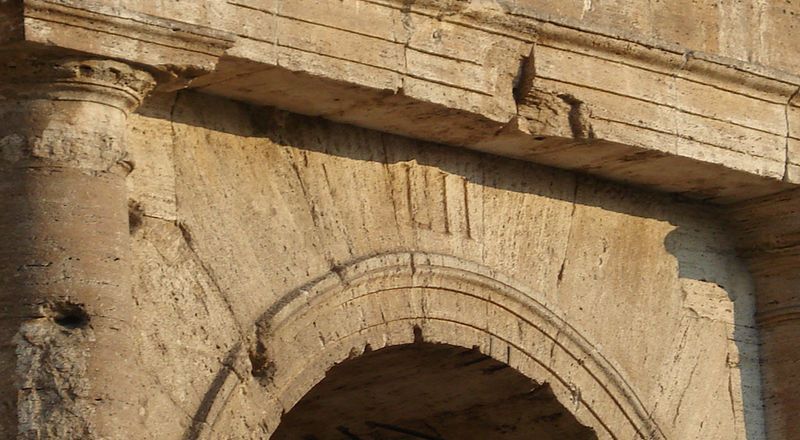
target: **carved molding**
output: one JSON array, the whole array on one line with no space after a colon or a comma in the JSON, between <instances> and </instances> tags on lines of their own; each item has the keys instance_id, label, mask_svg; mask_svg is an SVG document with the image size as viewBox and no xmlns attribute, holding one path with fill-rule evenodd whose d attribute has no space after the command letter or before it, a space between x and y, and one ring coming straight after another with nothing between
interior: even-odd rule
<instances>
[{"instance_id":1,"label":"carved molding","mask_svg":"<svg viewBox=\"0 0 800 440\"><path fill-rule=\"evenodd\" d=\"M116 59L149 67L159 80L159 87L165 90L181 88L190 80L213 70L219 58L233 43L233 36L229 33L197 25L135 12L95 2L90 5L76 0L24 0L22 11L24 39L8 47L37 49L48 48L52 51L75 51L101 58Z\"/></svg>"},{"instance_id":2,"label":"carved molding","mask_svg":"<svg viewBox=\"0 0 800 440\"><path fill-rule=\"evenodd\" d=\"M150 93L155 85L153 78L149 73L119 62L103 60L67 58L57 59L26 57L6 59L0 65L0 98L8 100L51 99L95 100L112 106L127 113L138 107L146 95Z\"/></svg>"},{"instance_id":3,"label":"carved molding","mask_svg":"<svg viewBox=\"0 0 800 440\"><path fill-rule=\"evenodd\" d=\"M503 3L494 9L424 0L410 3L397 0L331 1L292 0L275 9L256 0L229 1L230 14L240 25L239 38L214 73L190 84L205 92L392 133L512 157L720 203L730 203L785 191L800 184L800 110L789 102L800 89L800 77L766 67L622 34L612 34L563 20L539 16Z\"/></svg>"},{"instance_id":4,"label":"carved molding","mask_svg":"<svg viewBox=\"0 0 800 440\"><path fill-rule=\"evenodd\" d=\"M385 131L522 159L721 203L735 202L788 190L800 182L800 108L791 100L800 90L800 77L762 66L703 53L634 35L588 28L579 23L543 16L504 2L496 9L427 1L373 0L332 2L304 0L280 2L280 9L255 0L233 0L220 7L231 23L218 23L225 31L139 13L100 3L88 5L76 0L21 0L25 45L75 51L151 67L163 91L192 86L209 93ZM672 169L683 170L678 179Z\"/></svg>"},{"instance_id":5,"label":"carved molding","mask_svg":"<svg viewBox=\"0 0 800 440\"><path fill-rule=\"evenodd\" d=\"M0 61L0 116L4 123L0 127L0 164L25 168L35 162L95 171L106 171L121 163L126 154L123 138L127 116L138 107L155 85L153 77L148 73L120 62L94 59L31 57L21 56Z\"/></svg>"},{"instance_id":6,"label":"carved molding","mask_svg":"<svg viewBox=\"0 0 800 440\"><path fill-rule=\"evenodd\" d=\"M249 352L252 374L269 397L262 400L275 402L272 414L268 418L270 429L275 429L281 410L287 411L337 363L368 350L411 343L421 337L427 342L479 348L483 353L509 365L533 379L550 383L561 402L584 423L613 438L663 439L664 435L638 397L634 389L601 351L549 307L537 300L537 295L515 281L478 264L447 256L419 253L382 254L355 262L286 295L257 322ZM230 370L206 396L202 417L198 418L188 437L196 439L212 438L216 418L222 414L229 394L235 391L244 372L233 374ZM245 356L233 353L230 358Z\"/></svg>"}]
</instances>

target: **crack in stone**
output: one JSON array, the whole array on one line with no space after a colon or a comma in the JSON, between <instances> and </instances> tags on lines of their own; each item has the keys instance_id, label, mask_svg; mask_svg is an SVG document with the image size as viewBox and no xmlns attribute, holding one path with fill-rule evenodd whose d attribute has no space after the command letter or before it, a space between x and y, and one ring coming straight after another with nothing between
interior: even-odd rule
<instances>
[{"instance_id":1,"label":"crack in stone","mask_svg":"<svg viewBox=\"0 0 800 440\"><path fill-rule=\"evenodd\" d=\"M785 150L783 181L785 182L789 180L790 154L791 125L790 116L790 109L794 100L800 96L800 86L789 98L785 106L784 111L785 121L786 127Z\"/></svg>"}]
</instances>

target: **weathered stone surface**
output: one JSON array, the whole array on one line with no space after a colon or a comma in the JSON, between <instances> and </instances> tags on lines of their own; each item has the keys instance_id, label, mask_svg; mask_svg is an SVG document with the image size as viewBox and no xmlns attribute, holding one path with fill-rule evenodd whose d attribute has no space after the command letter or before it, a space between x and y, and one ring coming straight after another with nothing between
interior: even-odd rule
<instances>
[{"instance_id":1,"label":"weathered stone surface","mask_svg":"<svg viewBox=\"0 0 800 440\"><path fill-rule=\"evenodd\" d=\"M281 409L288 411L333 365L369 345L373 350L414 341L413 324L419 325L426 341L473 347L536 380L549 383L558 401L602 438L656 429L656 438L758 438L762 432L757 335L753 327L754 293L748 274L714 213L703 205L621 187L536 166L418 142L275 111L254 109L184 93L175 100L162 98L131 122L154 131L169 129L174 173L130 174L131 185L138 188L137 179L162 181L136 196L151 200L176 200L177 219L146 210L134 241L139 301L159 310L173 310L177 317L147 326L145 340L158 342L167 356L144 356L146 370L159 375L164 396L151 398L145 406L151 426L159 426L159 438L177 438L189 432L196 438L215 438L232 431L245 438L261 438L278 427ZM462 294L437 294L436 285L477 294L467 281L446 281L454 269L491 278L521 291L522 304L532 301L569 323L569 328L550 323L544 334ZM145 141L131 142L132 159L139 167L164 169L163 159L149 155ZM187 356L178 354L195 345L220 348L192 355L191 374L166 364ZM586 357L552 350L571 345L576 331L590 348ZM175 404L185 416L178 425L157 418ZM496 305L513 300L509 293L486 293ZM579 365L607 378L599 386ZM533 359L540 359L567 383L555 379ZM443 319L471 323L465 330L447 324ZM274 312L286 326L269 321ZM405 286L412 282L407 294L391 286ZM160 122L164 114L173 114L171 122ZM164 335L191 332L171 340ZM583 404L571 404L579 391Z\"/></svg>"},{"instance_id":2,"label":"weathered stone surface","mask_svg":"<svg viewBox=\"0 0 800 440\"><path fill-rule=\"evenodd\" d=\"M184 22L175 17L158 17L142 13L141 8L124 7L141 3L146 6L152 2L94 2L90 4L79 0L9 0L0 5L0 17L3 21L3 29L0 33L0 54L4 53L3 48L15 50L22 48L33 50L49 49L71 53L76 51L96 57L119 59L132 63L143 65L159 77L161 88L166 90L184 87L187 81L213 70L219 57L233 42L229 34L211 28Z\"/></svg>"},{"instance_id":3,"label":"weathered stone surface","mask_svg":"<svg viewBox=\"0 0 800 440\"><path fill-rule=\"evenodd\" d=\"M154 86L151 75L118 62L75 58L20 57L4 58L0 64L0 187L0 227L5 233L0 255L0 305L2 312L0 363L2 367L0 430L4 437L26 439L53 438L121 438L123 432L135 433L143 431L136 419L138 397L142 395L135 341L137 333L131 322L136 313L129 293L130 269L125 183L127 168L123 139L128 115Z\"/></svg>"},{"instance_id":4,"label":"weathered stone surface","mask_svg":"<svg viewBox=\"0 0 800 440\"><path fill-rule=\"evenodd\" d=\"M0 437L140 439L293 438L301 435L406 438L410 435L513 438L534 431L549 437L680 439L792 439L797 431L798 390L797 185L800 174L800 115L796 5L779 1L697 2L470 0L304 0L156 1L6 0L0 4L0 226L6 239L0 249L0 382ZM465 352L479 362L455 375L465 386L441 382L444 398L406 403L421 384L445 381L422 364L451 365ZM336 407L316 426L306 422L321 404ZM496 391L474 401L454 395L468 389ZM531 383L546 394L509 392ZM133 113L157 82L159 92ZM481 379L500 373L501 387ZM387 423L371 419L392 410Z\"/></svg>"},{"instance_id":5,"label":"weathered stone surface","mask_svg":"<svg viewBox=\"0 0 800 440\"><path fill-rule=\"evenodd\" d=\"M405 6L396 2L339 2L232 2L233 18L230 29L241 37L216 72L191 84L204 91L417 138L456 145L593 174L619 181L721 202L741 200L788 189L796 171L787 158L787 103L800 86L798 77L727 57L734 54L716 47L694 46L692 39L666 40L610 30L612 22L625 20L638 9L626 4L616 16L605 14L600 22L589 18L579 25L568 16L549 16L547 1L536 14L532 5L501 2L494 8L482 4L418 2ZM652 10L653 18L674 17L675 8L668 11ZM686 174L679 180L665 170L680 167ZM604 11L611 6L598 2L580 15L597 8ZM680 32L680 22L667 24Z\"/></svg>"},{"instance_id":6,"label":"weathered stone surface","mask_svg":"<svg viewBox=\"0 0 800 440\"><path fill-rule=\"evenodd\" d=\"M800 400L794 391L800 384L797 365L800 354L797 348L797 335L800 306L800 291L798 287L798 266L800 259L798 252L798 239L800 235L800 208L797 190L750 201L730 209L731 225L738 234L740 252L747 260L758 291L756 317L763 341L761 351L764 373L764 401L767 409L766 418L769 438L791 438L800 428L800 423L795 416L800 405Z\"/></svg>"},{"instance_id":7,"label":"weathered stone surface","mask_svg":"<svg viewBox=\"0 0 800 440\"><path fill-rule=\"evenodd\" d=\"M638 3L619 5L601 0L580 4L505 2L402 2L390 0L197 2L187 9L164 3L108 2L90 7L78 1L16 0L4 7L5 14L15 18L7 32L26 42L77 50L142 63L175 80L164 82L162 89L190 86L209 92L426 140L462 146L589 173L619 181L726 203L778 192L793 186L797 167L787 156L787 144L794 144L786 115L789 98L800 88L798 77L762 66L789 68L780 59L791 58L792 48L776 36L791 29L793 8L763 4L737 5L747 19L759 24L753 36L732 32L742 24L716 5L695 9L687 16L700 17L702 33L678 19L682 4L642 8ZM581 107L593 136L583 138L571 128L569 109L542 109L536 106L562 94ZM682 168L687 176L676 180L662 169ZM127 29L123 36L112 30ZM215 67L224 50L226 57Z\"/></svg>"}]
</instances>

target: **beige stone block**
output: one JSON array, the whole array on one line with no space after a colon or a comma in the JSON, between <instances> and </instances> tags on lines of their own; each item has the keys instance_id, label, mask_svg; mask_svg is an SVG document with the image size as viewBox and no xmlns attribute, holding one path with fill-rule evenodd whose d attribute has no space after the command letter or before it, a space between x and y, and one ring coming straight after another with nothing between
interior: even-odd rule
<instances>
[{"instance_id":1,"label":"beige stone block","mask_svg":"<svg viewBox=\"0 0 800 440\"><path fill-rule=\"evenodd\" d=\"M737 59L747 59L750 52L750 45L752 41L753 34L758 26L754 23L758 18L752 14L753 5L748 3L740 2L733 0L725 0L719 3L719 9L730 12L728 13L719 15L719 33L718 37L719 43L718 51L720 55Z\"/></svg>"},{"instance_id":2,"label":"beige stone block","mask_svg":"<svg viewBox=\"0 0 800 440\"><path fill-rule=\"evenodd\" d=\"M304 72L324 78L347 83L358 86L391 91L396 90L400 84L400 75L397 71L392 69L392 59L388 60L390 64L382 65L365 65L355 61L327 56L313 52L308 52L287 47L282 47L279 53L278 63L281 67L298 72ZM338 86L345 90L354 88L352 86L343 84ZM305 88L302 84L295 83L294 88L300 89ZM330 100L317 99L323 104ZM340 100L345 105L351 100ZM330 89L334 89L337 85L333 83Z\"/></svg>"},{"instance_id":3,"label":"beige stone block","mask_svg":"<svg viewBox=\"0 0 800 440\"><path fill-rule=\"evenodd\" d=\"M498 80L495 71L486 69L482 66L435 55L420 52L409 48L406 52L406 68L405 73L409 76L434 83L444 84L464 90L464 93L475 93L490 96L494 95Z\"/></svg>"},{"instance_id":4,"label":"beige stone block","mask_svg":"<svg viewBox=\"0 0 800 440\"><path fill-rule=\"evenodd\" d=\"M787 38L788 35L796 35L800 28L797 17L800 13L800 5L793 2L770 2L759 6L763 9L760 25L755 32L753 44L753 54L762 63L789 72L800 72L800 63L793 54L800 53L800 43L794 38Z\"/></svg>"},{"instance_id":5,"label":"beige stone block","mask_svg":"<svg viewBox=\"0 0 800 440\"><path fill-rule=\"evenodd\" d=\"M131 118L136 122L130 125L127 135L128 142L135 147L129 151L129 159L133 165L133 170L127 179L129 198L139 204L138 208L146 215L172 221L177 220L177 210L175 192L175 176L174 163L172 159L172 138L158 135L154 137L155 133L167 133L171 130L168 121L136 115Z\"/></svg>"},{"instance_id":6,"label":"beige stone block","mask_svg":"<svg viewBox=\"0 0 800 440\"><path fill-rule=\"evenodd\" d=\"M762 159L779 162L783 162L785 158L785 136L752 129L680 111L676 113L675 122L678 136L687 139L703 143L715 147L726 149L743 153L748 156L752 156L755 160ZM725 162L719 162L725 165Z\"/></svg>"},{"instance_id":7,"label":"beige stone block","mask_svg":"<svg viewBox=\"0 0 800 440\"><path fill-rule=\"evenodd\" d=\"M237 7L243 9L248 9L256 11L261 11L270 14L276 14L284 2L280 0L228 0L228 4L232 7Z\"/></svg>"},{"instance_id":8,"label":"beige stone block","mask_svg":"<svg viewBox=\"0 0 800 440\"><path fill-rule=\"evenodd\" d=\"M777 160L759 157L740 152L717 147L713 147L688 139L682 137L677 139L677 150L678 154L684 157L697 159L703 162L708 162L721 164L732 169L744 171L748 173L764 176L772 177L778 179L782 178L784 172L785 164L783 160Z\"/></svg>"},{"instance_id":9,"label":"beige stone block","mask_svg":"<svg viewBox=\"0 0 800 440\"><path fill-rule=\"evenodd\" d=\"M800 88L799 88L794 100L786 109L787 113L788 125L788 135L796 140L800 140Z\"/></svg>"},{"instance_id":10,"label":"beige stone block","mask_svg":"<svg viewBox=\"0 0 800 440\"><path fill-rule=\"evenodd\" d=\"M591 7L587 8L585 3L579 0L558 1L558 0L537 1L533 0L519 0L512 3L513 9L516 13L525 14L535 17L561 17L575 20L582 18L582 14L591 11Z\"/></svg>"},{"instance_id":11,"label":"beige stone block","mask_svg":"<svg viewBox=\"0 0 800 440\"><path fill-rule=\"evenodd\" d=\"M510 120L517 113L514 104L504 102L497 98L480 93L470 92L460 88L439 84L416 78L405 78L403 84L403 94L409 97L423 100L436 105L457 109L481 116L493 121L504 123Z\"/></svg>"},{"instance_id":12,"label":"beige stone block","mask_svg":"<svg viewBox=\"0 0 800 440\"><path fill-rule=\"evenodd\" d=\"M506 111L497 109L494 101L483 95L465 93L460 89L438 84L434 84L408 77L403 80L402 92L397 94L379 94L366 105L355 105L338 114L332 115L336 121L373 128L382 127L389 133L411 136L414 130L418 133L412 136L426 137L430 141L454 145L470 144L490 132L498 131L513 115ZM459 106L451 112L444 110L446 103ZM486 110L486 113L473 113L477 109ZM488 103L487 108L481 108Z\"/></svg>"},{"instance_id":13,"label":"beige stone block","mask_svg":"<svg viewBox=\"0 0 800 440\"><path fill-rule=\"evenodd\" d=\"M415 50L477 65L491 68L494 64L504 62L499 56L504 53L511 58L520 54L527 56L531 41L524 41L506 36L488 29L480 29L462 24L440 20L436 20L429 16L418 14L410 14L409 25L411 31L408 42L409 48Z\"/></svg>"},{"instance_id":14,"label":"beige stone block","mask_svg":"<svg viewBox=\"0 0 800 440\"><path fill-rule=\"evenodd\" d=\"M182 376L162 376L159 381L158 388L174 402L180 402L184 411L189 412L203 397L205 383L211 380L221 367L218 360L224 357L226 351L234 347L238 336L237 325L230 313L225 302L224 293L218 291L186 244L180 230L168 221L145 219L140 232L135 238L135 268L142 274L134 285L133 293L140 308L139 319L142 326L142 365L148 371L156 371L165 369L193 371L197 374ZM158 409L154 402L146 405L145 410L156 424L162 418L155 413ZM190 316L206 322L202 329L195 328L186 318ZM160 326L165 319L172 323L168 328Z\"/></svg>"},{"instance_id":15,"label":"beige stone block","mask_svg":"<svg viewBox=\"0 0 800 440\"><path fill-rule=\"evenodd\" d=\"M613 91L598 90L590 86L575 84L557 79L553 80L544 78L535 79L534 84L536 92L546 93L554 96L567 95L578 101L587 109L589 123L594 124L593 120L597 119L623 123L635 127L646 128L664 134L674 134L676 130L676 111L672 106L643 99L622 97ZM520 114L524 116L530 115L534 117L532 112L538 112L539 108L533 105L526 104L521 106ZM559 98L566 108L555 117L562 119L569 119L569 108L563 98ZM613 137L609 138L597 134L599 138L613 140ZM624 136L624 129L619 128L620 135ZM654 147L664 151L665 146ZM646 144L642 140L636 144ZM567 136L572 133L565 133L561 136Z\"/></svg>"},{"instance_id":16,"label":"beige stone block","mask_svg":"<svg viewBox=\"0 0 800 440\"><path fill-rule=\"evenodd\" d=\"M673 0L673 1L655 4L651 9L654 36L660 40L672 43L678 43L682 46L696 50L711 52L719 50L719 38L720 32L719 13L720 5L713 3L697 3L690 0ZM687 17L687 11L691 11L691 16L697 17L692 28L692 32L687 31L686 23ZM630 10L629 15L636 15L636 11Z\"/></svg>"},{"instance_id":17,"label":"beige stone block","mask_svg":"<svg viewBox=\"0 0 800 440\"><path fill-rule=\"evenodd\" d=\"M276 60L274 56L275 52L269 50L264 52L272 59L264 61L270 66L264 66L263 64L236 57L232 54L236 51L232 50L231 57L226 57L220 61L219 65L216 71L212 74L193 79L190 83L191 87L197 90L202 90L209 86L225 87L226 82L237 79L242 79L254 73L269 70L271 66L275 64Z\"/></svg>"},{"instance_id":18,"label":"beige stone block","mask_svg":"<svg viewBox=\"0 0 800 440\"><path fill-rule=\"evenodd\" d=\"M679 108L697 114L747 127L759 129L774 134L785 135L785 123L784 106L776 103L767 102L737 93L717 93L714 86L702 84L695 81L688 81L678 77L675 84L675 105Z\"/></svg>"},{"instance_id":19,"label":"beige stone block","mask_svg":"<svg viewBox=\"0 0 800 440\"><path fill-rule=\"evenodd\" d=\"M263 42L269 42L274 43L277 39L277 33L278 20L274 10L274 5L270 5L269 2L260 2L258 7L246 5L246 2L232 2L227 9L227 25L225 29L239 36ZM234 47L238 47L241 43L241 41Z\"/></svg>"},{"instance_id":20,"label":"beige stone block","mask_svg":"<svg viewBox=\"0 0 800 440\"><path fill-rule=\"evenodd\" d=\"M641 68L623 61L611 59L606 54L604 58L596 54L579 53L572 50L566 50L545 44L536 46L534 50L535 82L540 78L604 91L618 95L618 99L631 98L666 106L673 104L674 95L671 89L673 78L665 72Z\"/></svg>"},{"instance_id":21,"label":"beige stone block","mask_svg":"<svg viewBox=\"0 0 800 440\"><path fill-rule=\"evenodd\" d=\"M735 93L720 94L721 99L710 100L706 97L716 95L719 86L699 83L695 80L688 80L675 77L673 72L661 72L635 67L620 61L614 61L586 54L578 54L544 46L536 46L536 81L541 78L577 85L618 95L612 98L615 107L621 107L620 98L630 97L645 103L651 103L722 121L766 131L775 134L783 134L780 116L783 107L774 102L769 102ZM746 115L740 110L744 108L748 109ZM651 117L646 120L655 121L659 119ZM584 73L592 72L591 76Z\"/></svg>"},{"instance_id":22,"label":"beige stone block","mask_svg":"<svg viewBox=\"0 0 800 440\"><path fill-rule=\"evenodd\" d=\"M596 137L648 149L671 152L712 163L717 163L736 169L763 175L776 176L785 155L785 141L783 137L685 112L666 105L659 105L645 101L631 100L629 105L620 105L618 96L614 94L552 81L536 80L537 88L554 95L567 94L587 107L587 119ZM526 106L522 108L521 113L532 117L541 118L534 109ZM546 128L541 134L567 136L563 129L551 131ZM721 153L720 149L744 154ZM569 117L562 112L561 118ZM776 165L766 165L774 161ZM753 163L748 163L752 156Z\"/></svg>"},{"instance_id":23,"label":"beige stone block","mask_svg":"<svg viewBox=\"0 0 800 440\"><path fill-rule=\"evenodd\" d=\"M639 0L604 0L594 1L588 3L584 1L580 4L581 19L592 24L596 28L606 34L641 35L650 36L660 24L655 15L654 7L649 9L646 3ZM523 0L530 3L530 0ZM673 40L666 40L672 43ZM624 22L624 26L619 25Z\"/></svg>"},{"instance_id":24,"label":"beige stone block","mask_svg":"<svg viewBox=\"0 0 800 440\"><path fill-rule=\"evenodd\" d=\"M735 93L744 97L775 104L785 104L787 97L797 88L791 83L795 82L783 73L764 66L749 64L736 59L725 58L714 53L693 52L684 56L680 65L675 69L677 78L711 87L717 90L707 90L711 93L718 91Z\"/></svg>"},{"instance_id":25,"label":"beige stone block","mask_svg":"<svg viewBox=\"0 0 800 440\"><path fill-rule=\"evenodd\" d=\"M278 45L304 52L322 55L333 58L385 69L396 72L402 72L404 64L404 48L402 44L374 38L340 29L327 27L293 19L281 17L278 23Z\"/></svg>"},{"instance_id":26,"label":"beige stone block","mask_svg":"<svg viewBox=\"0 0 800 440\"><path fill-rule=\"evenodd\" d=\"M407 33L404 14L399 9L362 0L297 0L293 1L280 1L279 15L333 28L373 37L388 41L403 42L407 40Z\"/></svg>"},{"instance_id":27,"label":"beige stone block","mask_svg":"<svg viewBox=\"0 0 800 440\"><path fill-rule=\"evenodd\" d=\"M624 120L602 119L601 115L593 125L597 137L622 145L628 145L639 149L644 161L648 161L651 157L656 158L660 153L677 154L677 140L673 129L660 130L647 127L638 127ZM629 149L629 153L623 156L632 160L636 159L635 153ZM613 167L614 159L607 164ZM623 165L624 159L621 159L619 165ZM648 150L653 152L653 155L647 154ZM603 111L597 111L602 115Z\"/></svg>"},{"instance_id":28,"label":"beige stone block","mask_svg":"<svg viewBox=\"0 0 800 440\"><path fill-rule=\"evenodd\" d=\"M800 183L800 140L792 138L787 138L788 146L788 154L789 162L787 165L787 174L786 178L793 183Z\"/></svg>"},{"instance_id":29,"label":"beige stone block","mask_svg":"<svg viewBox=\"0 0 800 440\"><path fill-rule=\"evenodd\" d=\"M115 0L112 2L102 2L105 3L110 3L120 11L133 11L150 15L156 17L161 17L188 23L211 27L219 26L224 18L224 14L229 10L226 3L209 0L200 0L185 4L180 4L166 0L155 0L146 2L142 2L137 0Z\"/></svg>"}]
</instances>

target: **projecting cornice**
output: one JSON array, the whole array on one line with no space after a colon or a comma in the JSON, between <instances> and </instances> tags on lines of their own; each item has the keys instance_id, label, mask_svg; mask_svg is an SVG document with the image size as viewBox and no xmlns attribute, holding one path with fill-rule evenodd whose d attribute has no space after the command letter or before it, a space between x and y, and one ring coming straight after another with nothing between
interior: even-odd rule
<instances>
[{"instance_id":1,"label":"projecting cornice","mask_svg":"<svg viewBox=\"0 0 800 440\"><path fill-rule=\"evenodd\" d=\"M190 84L202 91L407 136L523 159L722 203L748 199L793 188L800 179L800 109L796 96L800 86L800 77L758 65L697 52L661 42L589 28L578 23L541 16L504 1L469 6L469 2L370 0L277 1L231 0L226 14L239 38L214 73Z\"/></svg>"},{"instance_id":2,"label":"projecting cornice","mask_svg":"<svg viewBox=\"0 0 800 440\"><path fill-rule=\"evenodd\" d=\"M0 41L4 49L20 51L43 50L82 54L109 59L116 59L132 64L147 66L159 77L161 90L183 87L188 80L213 71L219 58L233 43L233 37L228 33L197 25L141 13L97 2L88 2L77 0L12 0L0 6L0 18L4 24L0 34Z\"/></svg>"},{"instance_id":3,"label":"projecting cornice","mask_svg":"<svg viewBox=\"0 0 800 440\"><path fill-rule=\"evenodd\" d=\"M29 51L45 49L114 59L148 67L159 79L161 90L191 87L209 93L421 139L484 151L722 203L751 199L794 188L800 180L800 77L755 64L697 52L637 35L587 27L584 23L541 15L521 1L469 2L422 0L232 0L222 3L199 1L192 8L215 12L214 19L191 21L197 17L166 8L156 17L132 9L152 11L134 2L89 2L78 0L13 0L0 4L0 42L5 49Z\"/></svg>"}]
</instances>

